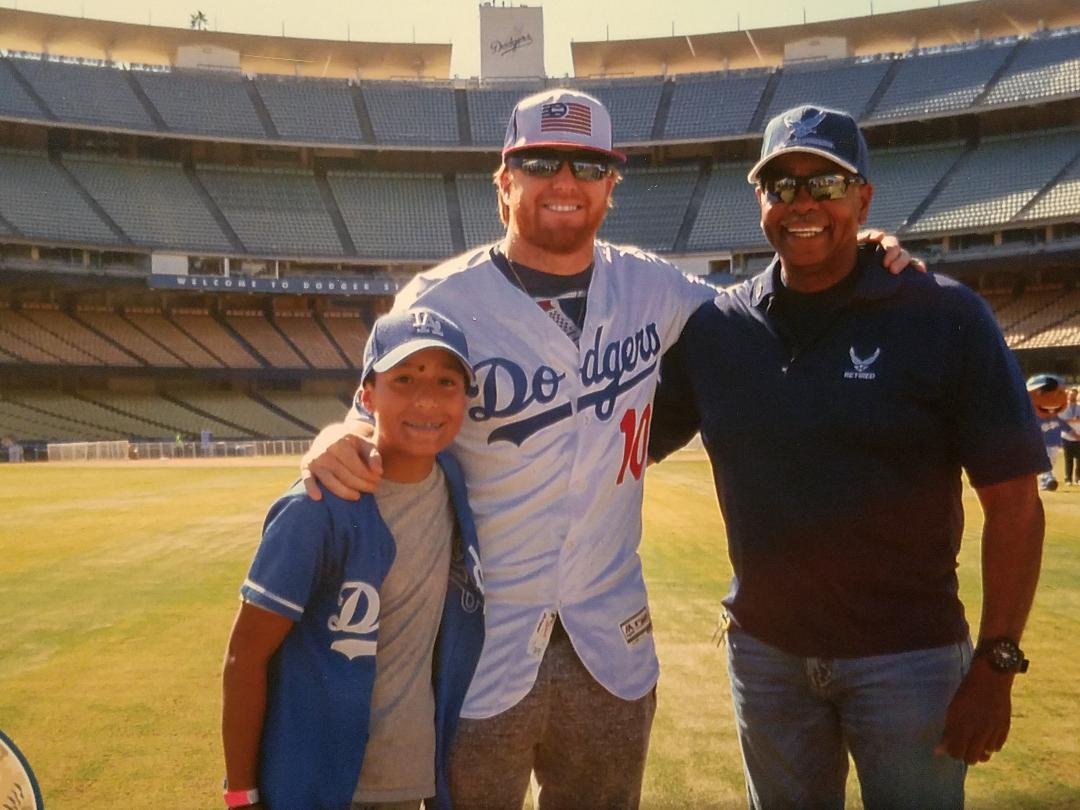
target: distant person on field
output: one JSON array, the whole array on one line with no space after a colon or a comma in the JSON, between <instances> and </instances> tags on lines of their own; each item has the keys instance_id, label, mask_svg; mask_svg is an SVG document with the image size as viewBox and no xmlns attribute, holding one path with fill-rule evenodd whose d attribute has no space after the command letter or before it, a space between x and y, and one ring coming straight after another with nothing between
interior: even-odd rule
<instances>
[{"instance_id":1,"label":"distant person on field","mask_svg":"<svg viewBox=\"0 0 1080 810\"><path fill-rule=\"evenodd\" d=\"M359 397L376 422L374 442L382 458L383 478L378 494L347 502L327 492L318 502L307 497L300 482L270 508L260 545L241 591L242 601L230 639L224 670L223 736L227 775L226 806L295 810L314 808L390 808L447 807L447 752L483 641L483 603L475 527L460 466L443 452L459 432L473 378L465 336L456 324L430 309L418 308L379 318L367 342Z\"/></svg>"},{"instance_id":2,"label":"distant person on field","mask_svg":"<svg viewBox=\"0 0 1080 810\"><path fill-rule=\"evenodd\" d=\"M451 792L457 807L520 810L534 772L542 808L638 808L656 696L658 665L639 550L646 442L661 354L673 344L689 315L716 292L684 276L667 261L631 246L612 245L597 239L626 158L613 149L611 120L605 105L590 95L566 89L549 89L522 99L511 113L495 183L495 199L506 233L499 243L478 248L419 275L396 296L396 309L419 303L445 311L466 329L481 390L454 446L469 479L487 578L484 650L466 700L451 760ZM334 493L352 497L377 485L379 465L364 463L366 426L356 422L324 430L305 459L308 472ZM891 256L902 267L910 258L895 246Z\"/></svg>"},{"instance_id":3,"label":"distant person on field","mask_svg":"<svg viewBox=\"0 0 1080 810\"><path fill-rule=\"evenodd\" d=\"M1068 390L1066 407L1059 416L1069 425L1069 430L1063 433L1064 478L1066 486L1080 485L1080 404L1078 404L1078 390L1073 388Z\"/></svg>"},{"instance_id":4,"label":"distant person on field","mask_svg":"<svg viewBox=\"0 0 1080 810\"><path fill-rule=\"evenodd\" d=\"M865 140L851 115L806 105L775 116L766 129L760 159L747 176L757 189L762 227L778 255L765 271L697 310L665 360L654 415L651 454L660 458L701 430L726 525L734 579L727 597L729 673L750 804L754 808L843 808L849 753L854 762L866 808L961 808L967 765L989 760L1004 745L1010 726L1012 680L1028 666L1019 645L1038 580L1044 525L1035 476L1048 466L1020 371L985 303L965 287L946 278L906 271L894 276L882 270L876 246L856 242L874 193ZM955 573L963 526L962 471L967 471L985 513L982 548L984 598L978 643L973 652Z\"/></svg>"}]
</instances>

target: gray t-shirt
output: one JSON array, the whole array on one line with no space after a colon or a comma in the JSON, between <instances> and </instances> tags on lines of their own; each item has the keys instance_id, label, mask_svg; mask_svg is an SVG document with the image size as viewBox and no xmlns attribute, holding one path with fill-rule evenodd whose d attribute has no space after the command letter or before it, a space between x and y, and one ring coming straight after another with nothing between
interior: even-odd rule
<instances>
[{"instance_id":1,"label":"gray t-shirt","mask_svg":"<svg viewBox=\"0 0 1080 810\"><path fill-rule=\"evenodd\" d=\"M444 474L437 464L424 481L408 485L383 479L375 496L378 508L396 543L396 557L379 591L381 605L375 679L371 702L370 733L354 802L386 802L425 798L435 794L435 707L432 680L433 651L445 600L455 522Z\"/></svg>"}]
</instances>

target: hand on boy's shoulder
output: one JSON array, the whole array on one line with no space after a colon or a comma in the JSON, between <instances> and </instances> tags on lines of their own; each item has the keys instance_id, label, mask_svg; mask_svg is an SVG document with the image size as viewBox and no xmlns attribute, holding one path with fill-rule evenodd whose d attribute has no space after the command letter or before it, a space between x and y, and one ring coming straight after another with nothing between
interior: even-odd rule
<instances>
[{"instance_id":1,"label":"hand on boy's shoulder","mask_svg":"<svg viewBox=\"0 0 1080 810\"><path fill-rule=\"evenodd\" d=\"M301 480L309 497L313 500L320 500L325 492L329 492L344 500L357 501L361 494L375 492L382 475L382 459L371 441L373 428L370 424L362 422L345 422L325 427L318 435L301 461Z\"/></svg>"}]
</instances>

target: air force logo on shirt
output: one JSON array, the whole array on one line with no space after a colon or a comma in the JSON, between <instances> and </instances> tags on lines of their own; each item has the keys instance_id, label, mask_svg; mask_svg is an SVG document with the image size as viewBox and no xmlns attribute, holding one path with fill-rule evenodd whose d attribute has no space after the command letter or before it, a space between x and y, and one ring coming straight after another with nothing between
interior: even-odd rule
<instances>
[{"instance_id":1,"label":"air force logo on shirt","mask_svg":"<svg viewBox=\"0 0 1080 810\"><path fill-rule=\"evenodd\" d=\"M372 639L355 638L359 635L369 635L378 629L380 606L379 594L376 588L368 583L360 581L347 581L342 584L338 597L339 613L330 617L327 624L331 631L345 635L331 643L331 649L341 653L351 660L364 655L374 656L376 652L376 641Z\"/></svg>"},{"instance_id":2,"label":"air force logo on shirt","mask_svg":"<svg viewBox=\"0 0 1080 810\"><path fill-rule=\"evenodd\" d=\"M856 349L853 345L849 351L849 357L852 365L852 369L844 372L844 379L872 380L876 379L876 373L869 370L874 363L880 358L881 350L879 346L868 356L862 357L857 353Z\"/></svg>"}]
</instances>

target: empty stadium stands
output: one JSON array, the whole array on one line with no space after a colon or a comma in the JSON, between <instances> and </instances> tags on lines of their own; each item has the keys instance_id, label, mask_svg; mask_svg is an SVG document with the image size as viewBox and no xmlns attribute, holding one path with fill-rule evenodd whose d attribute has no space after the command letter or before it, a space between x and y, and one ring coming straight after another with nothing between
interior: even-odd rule
<instances>
[{"instance_id":1,"label":"empty stadium stands","mask_svg":"<svg viewBox=\"0 0 1080 810\"><path fill-rule=\"evenodd\" d=\"M671 105L664 132L666 138L674 140L713 139L719 136L740 134L748 132L762 94L769 80L769 71L762 70L729 74L707 74L690 77L676 77Z\"/></svg>"},{"instance_id":2,"label":"empty stadium stands","mask_svg":"<svg viewBox=\"0 0 1080 810\"><path fill-rule=\"evenodd\" d=\"M123 243L79 194L68 178L45 154L20 150L0 149L0 214L25 236L49 242L75 242L93 245L115 245Z\"/></svg>"},{"instance_id":3,"label":"empty stadium stands","mask_svg":"<svg viewBox=\"0 0 1080 810\"><path fill-rule=\"evenodd\" d=\"M311 437L313 426L303 426L266 407L249 396L229 391L210 391L176 390L169 393L171 399L226 423L242 427L246 431L259 437L276 438L294 438Z\"/></svg>"},{"instance_id":4,"label":"empty stadium stands","mask_svg":"<svg viewBox=\"0 0 1080 810\"><path fill-rule=\"evenodd\" d=\"M695 165L657 168L630 168L616 190L613 208L608 214L600 232L601 238L616 243L631 243L650 250L669 252L674 248L676 238L685 218L689 202L699 175L699 168Z\"/></svg>"},{"instance_id":5,"label":"empty stadium stands","mask_svg":"<svg viewBox=\"0 0 1080 810\"><path fill-rule=\"evenodd\" d=\"M527 87L519 89L490 89L484 88L470 89L466 96L469 113L470 127L474 144L502 147L509 116L518 100L531 91L543 89L539 86Z\"/></svg>"},{"instance_id":6,"label":"empty stadium stands","mask_svg":"<svg viewBox=\"0 0 1080 810\"><path fill-rule=\"evenodd\" d=\"M154 122L133 91L126 71L85 65L66 64L45 60L14 60L9 64L21 73L56 117L62 121L123 129L156 130Z\"/></svg>"},{"instance_id":7,"label":"empty stadium stands","mask_svg":"<svg viewBox=\"0 0 1080 810\"><path fill-rule=\"evenodd\" d=\"M109 308L80 308L73 317L91 329L124 347L125 350L137 356L145 364L153 367L170 368L187 367L186 363L177 356L134 325L122 315Z\"/></svg>"},{"instance_id":8,"label":"empty stadium stands","mask_svg":"<svg viewBox=\"0 0 1080 810\"><path fill-rule=\"evenodd\" d=\"M902 59L893 80L870 116L871 121L879 119L913 118L955 112L969 107L984 91L997 70L1016 45L1012 43L1004 45L978 45L970 48L933 54L921 54Z\"/></svg>"},{"instance_id":9,"label":"empty stadium stands","mask_svg":"<svg viewBox=\"0 0 1080 810\"><path fill-rule=\"evenodd\" d=\"M372 123L377 142L405 145L451 145L460 143L458 122L453 90L447 87L416 85L400 82L365 82L361 86Z\"/></svg>"},{"instance_id":10,"label":"empty stadium stands","mask_svg":"<svg viewBox=\"0 0 1080 810\"><path fill-rule=\"evenodd\" d=\"M233 137L260 140L269 137L256 112L246 87L247 80L239 76L175 70L167 73L133 72L134 76L170 130L184 134Z\"/></svg>"},{"instance_id":11,"label":"empty stadium stands","mask_svg":"<svg viewBox=\"0 0 1080 810\"><path fill-rule=\"evenodd\" d=\"M611 116L613 131L620 143L627 143L651 140L653 127L657 116L663 85L659 77L650 79L629 79L599 83L583 81L576 82L575 86L599 99L607 108Z\"/></svg>"},{"instance_id":12,"label":"empty stadium stands","mask_svg":"<svg viewBox=\"0 0 1080 810\"><path fill-rule=\"evenodd\" d=\"M302 355L312 367L320 369L343 369L348 367L340 351L312 315L306 312L282 312L275 315L274 323L281 332Z\"/></svg>"},{"instance_id":13,"label":"empty stadium stands","mask_svg":"<svg viewBox=\"0 0 1080 810\"><path fill-rule=\"evenodd\" d=\"M329 171L327 180L333 192L358 255L366 259L441 259L454 253L443 182L441 175L405 173Z\"/></svg>"},{"instance_id":14,"label":"empty stadium stands","mask_svg":"<svg viewBox=\"0 0 1080 810\"><path fill-rule=\"evenodd\" d=\"M357 313L347 312L326 311L321 315L321 322L336 343L341 349L351 366L358 368L363 368L363 354L369 331L367 323Z\"/></svg>"},{"instance_id":15,"label":"empty stadium stands","mask_svg":"<svg viewBox=\"0 0 1080 810\"><path fill-rule=\"evenodd\" d=\"M256 82L259 94L280 137L284 139L304 142L347 143L361 143L364 139L357 117L351 93L348 84L326 80L301 80L282 77L261 77Z\"/></svg>"},{"instance_id":16,"label":"empty stadium stands","mask_svg":"<svg viewBox=\"0 0 1080 810\"><path fill-rule=\"evenodd\" d=\"M867 225L895 233L900 231L935 187L966 151L962 144L946 144L933 147L909 147L874 151L870 158L870 176L875 188Z\"/></svg>"},{"instance_id":17,"label":"empty stadium stands","mask_svg":"<svg viewBox=\"0 0 1080 810\"><path fill-rule=\"evenodd\" d=\"M745 179L749 166L742 164L721 164L714 167L708 181L698 214L690 233L687 249L691 251L700 251L730 249L735 247L767 249L768 245L760 229L760 215L753 188Z\"/></svg>"},{"instance_id":18,"label":"empty stadium stands","mask_svg":"<svg viewBox=\"0 0 1080 810\"><path fill-rule=\"evenodd\" d=\"M872 97L884 78L891 64L890 60L873 61L855 61L850 64L838 63L817 64L798 67L786 67L781 71L778 83L763 119L764 123L786 109L805 103L845 110L858 118L864 113Z\"/></svg>"},{"instance_id":19,"label":"empty stadium stands","mask_svg":"<svg viewBox=\"0 0 1080 810\"><path fill-rule=\"evenodd\" d=\"M1031 103L1039 100L1080 93L1080 32L1054 32L1041 36L1033 37L1020 43L1016 57L981 101L980 106L1017 103Z\"/></svg>"},{"instance_id":20,"label":"empty stadium stands","mask_svg":"<svg viewBox=\"0 0 1080 810\"><path fill-rule=\"evenodd\" d=\"M236 355L230 364L237 368L236 357L242 358L239 367L256 367L258 363L222 330L220 326L205 314L187 314L179 312L173 314L175 323L160 312L127 310L124 314L129 323L156 343L166 348L190 366L197 368L219 368L224 365L219 358L223 356ZM207 351L208 346L214 353Z\"/></svg>"},{"instance_id":21,"label":"empty stadium stands","mask_svg":"<svg viewBox=\"0 0 1080 810\"><path fill-rule=\"evenodd\" d=\"M1007 223L1080 153L1080 139L1076 130L986 139L949 178L939 194L908 230L913 233L984 228Z\"/></svg>"},{"instance_id":22,"label":"empty stadium stands","mask_svg":"<svg viewBox=\"0 0 1080 810\"><path fill-rule=\"evenodd\" d=\"M322 199L314 178L310 173L288 169L256 169L220 166L199 168L198 175L248 251L262 255L312 256L320 255L340 256L345 253Z\"/></svg>"},{"instance_id":23,"label":"empty stadium stands","mask_svg":"<svg viewBox=\"0 0 1080 810\"><path fill-rule=\"evenodd\" d=\"M49 115L24 88L22 84L17 78L18 72L12 61L7 58L0 58L0 116L18 119L48 119Z\"/></svg>"},{"instance_id":24,"label":"empty stadium stands","mask_svg":"<svg viewBox=\"0 0 1080 810\"><path fill-rule=\"evenodd\" d=\"M101 157L71 155L64 157L64 163L83 186L131 239L138 245L173 248L180 246L192 251L231 252L232 246L179 164L141 160L120 160Z\"/></svg>"},{"instance_id":25,"label":"empty stadium stands","mask_svg":"<svg viewBox=\"0 0 1080 810\"><path fill-rule=\"evenodd\" d=\"M298 354L271 322L266 319L262 313L254 311L231 311L226 314L223 322L273 367L278 368L295 368L302 369L310 367L307 362Z\"/></svg>"},{"instance_id":26,"label":"empty stadium stands","mask_svg":"<svg viewBox=\"0 0 1080 810\"><path fill-rule=\"evenodd\" d=\"M492 182L492 177L490 173L476 174L458 174L456 181L461 207L465 246L469 248L501 239L506 231L499 219L497 194Z\"/></svg>"}]
</instances>

